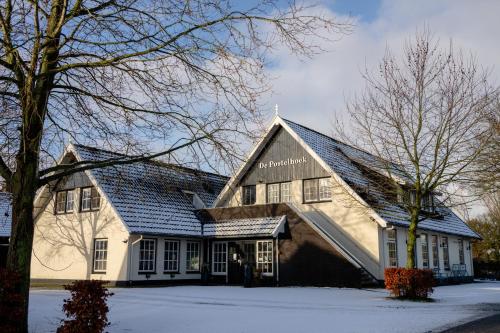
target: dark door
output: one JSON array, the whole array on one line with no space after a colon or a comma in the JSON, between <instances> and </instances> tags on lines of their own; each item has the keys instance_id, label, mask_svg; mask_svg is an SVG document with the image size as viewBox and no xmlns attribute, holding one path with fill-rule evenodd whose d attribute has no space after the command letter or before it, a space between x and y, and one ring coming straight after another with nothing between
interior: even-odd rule
<instances>
[{"instance_id":1,"label":"dark door","mask_svg":"<svg viewBox=\"0 0 500 333\"><path fill-rule=\"evenodd\" d=\"M233 242L228 242L228 284L243 284L243 277L244 271L243 273L242 259L241 255L242 253L240 247L237 243Z\"/></svg>"}]
</instances>

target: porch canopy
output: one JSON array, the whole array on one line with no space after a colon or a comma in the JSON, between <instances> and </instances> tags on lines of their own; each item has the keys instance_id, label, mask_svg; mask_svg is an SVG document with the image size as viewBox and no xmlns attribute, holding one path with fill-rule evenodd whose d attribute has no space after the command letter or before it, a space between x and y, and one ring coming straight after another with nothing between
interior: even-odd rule
<instances>
[{"instance_id":1,"label":"porch canopy","mask_svg":"<svg viewBox=\"0 0 500 333\"><path fill-rule=\"evenodd\" d=\"M281 216L248 218L231 219L207 222L203 224L202 230L204 237L211 238L235 238L258 237L276 237L279 233L284 231L284 227L286 220L286 215Z\"/></svg>"}]
</instances>

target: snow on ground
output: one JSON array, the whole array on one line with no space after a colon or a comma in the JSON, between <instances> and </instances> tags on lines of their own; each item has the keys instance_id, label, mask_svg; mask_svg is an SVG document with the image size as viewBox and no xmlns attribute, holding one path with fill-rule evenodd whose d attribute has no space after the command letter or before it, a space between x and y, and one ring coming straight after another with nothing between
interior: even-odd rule
<instances>
[{"instance_id":1,"label":"snow on ground","mask_svg":"<svg viewBox=\"0 0 500 333\"><path fill-rule=\"evenodd\" d=\"M472 284L437 287L433 296L435 303L401 301L387 299L388 293L382 289L292 288L250 288L223 286L187 286L152 288L117 288L112 290L115 294L109 300L110 310L109 318L112 323L108 332L172 332L176 333L231 332L321 332L434 332L500 311L500 283L490 282L482 282ZM54 332L62 315L61 309L63 299L69 296L64 290L35 290L31 291L30 306L30 333Z\"/></svg>"}]
</instances>

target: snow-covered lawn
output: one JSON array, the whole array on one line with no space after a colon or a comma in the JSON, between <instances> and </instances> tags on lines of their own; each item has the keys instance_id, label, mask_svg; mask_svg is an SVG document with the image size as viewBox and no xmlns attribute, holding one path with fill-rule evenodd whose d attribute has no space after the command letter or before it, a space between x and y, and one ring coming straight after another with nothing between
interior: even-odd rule
<instances>
[{"instance_id":1,"label":"snow-covered lawn","mask_svg":"<svg viewBox=\"0 0 500 333\"><path fill-rule=\"evenodd\" d=\"M390 300L386 291L382 289L290 288L259 288L245 289L241 287L215 286L187 286L152 288L113 289L115 295L110 298L110 332L169 332L178 333L189 332L196 333L205 332L230 333L239 332L379 332L433 332L500 311L500 284L491 281L464 285L437 287L433 296L435 302L427 303ZM62 300L69 295L63 290L32 290L30 304L30 332L54 332L61 315Z\"/></svg>"}]
</instances>

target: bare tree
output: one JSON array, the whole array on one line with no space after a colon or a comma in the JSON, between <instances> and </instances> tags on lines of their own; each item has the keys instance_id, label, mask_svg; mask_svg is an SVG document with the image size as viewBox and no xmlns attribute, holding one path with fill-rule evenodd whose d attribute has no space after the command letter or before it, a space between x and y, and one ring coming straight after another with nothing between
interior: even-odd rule
<instances>
[{"instance_id":1,"label":"bare tree","mask_svg":"<svg viewBox=\"0 0 500 333\"><path fill-rule=\"evenodd\" d=\"M252 122L259 119L257 97L268 89L264 66L270 49L279 43L287 45L294 54L309 56L322 50L312 42L321 33L343 33L350 27L322 15L311 14L311 8L295 5L283 9L274 1L263 0L247 4L222 0L209 1L83 0L21 1L4 0L0 5L0 95L1 109L0 130L0 173L13 197L13 225L7 267L21 273L23 279L18 291L25 297L23 322L19 326L19 332L27 332L28 293L33 234L33 201L38 188L58 178L88 169L133 162L165 155L172 159L181 158L174 153L180 149L206 161L229 161L240 153L236 148L242 137L252 135ZM69 139L78 143L91 143L129 153L133 158L123 157L100 161L83 161L44 168L54 159L61 142Z\"/></svg>"},{"instance_id":2,"label":"bare tree","mask_svg":"<svg viewBox=\"0 0 500 333\"><path fill-rule=\"evenodd\" d=\"M500 100L497 100L493 107L493 111L486 119L489 125L489 132L486 133L486 142L485 147L475 162L476 169L472 184L478 194L486 200L486 205L492 212L491 205L492 197L498 197L500 192ZM480 140L484 140L482 137Z\"/></svg>"},{"instance_id":3,"label":"bare tree","mask_svg":"<svg viewBox=\"0 0 500 333\"><path fill-rule=\"evenodd\" d=\"M375 73L365 72L366 89L346 105L350 121L349 127L338 127L337 132L356 146L372 153L376 157L371 163L370 172L378 174L374 179L390 204L397 204L407 212L409 221L407 244L407 268L415 267L415 248L417 227L421 221L439 214L434 206L449 202L456 190L465 182L469 182L476 168L474 162L484 149L492 134L485 119L491 117L497 89L488 84L488 73L480 69L473 57L468 57L453 48L452 44L447 48L440 48L439 43L427 32L417 33L415 39L407 41L400 60L388 50ZM350 128L350 134L341 128Z\"/></svg>"},{"instance_id":4,"label":"bare tree","mask_svg":"<svg viewBox=\"0 0 500 333\"><path fill-rule=\"evenodd\" d=\"M468 224L484 239L480 242L475 242L473 245L473 252L474 258L480 262L493 262L500 263L500 196L498 193L495 195L489 195L485 200L485 205L488 211L484 214L468 221Z\"/></svg>"}]
</instances>

